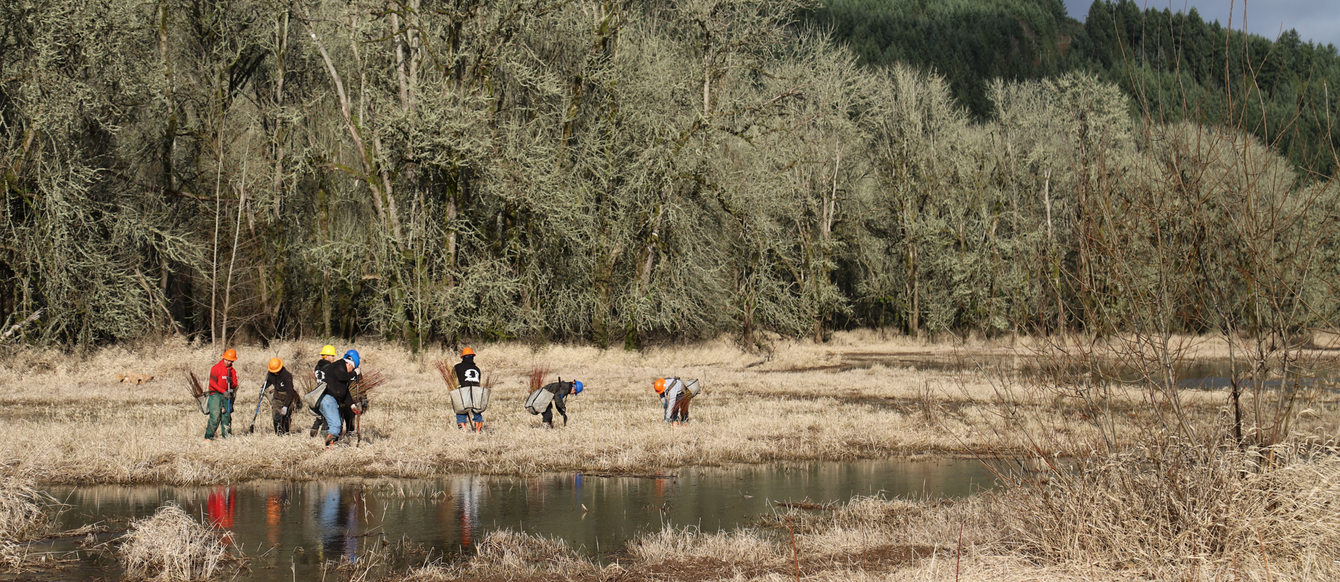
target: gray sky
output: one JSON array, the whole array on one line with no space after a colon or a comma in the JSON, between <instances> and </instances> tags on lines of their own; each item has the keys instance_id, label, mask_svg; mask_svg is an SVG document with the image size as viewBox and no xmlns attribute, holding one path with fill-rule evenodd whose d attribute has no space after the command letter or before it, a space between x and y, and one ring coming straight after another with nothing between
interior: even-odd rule
<instances>
[{"instance_id":1,"label":"gray sky","mask_svg":"<svg viewBox=\"0 0 1340 582\"><path fill-rule=\"evenodd\" d=\"M1332 0L1134 0L1144 9L1169 9L1174 12L1187 12L1194 6L1206 22L1219 21L1221 25L1228 26L1231 6L1232 26L1235 30L1242 30L1245 21L1247 32L1273 40L1284 30L1295 29L1303 40L1323 45L1330 43L1340 48L1340 3ZM1063 0L1067 11L1072 18L1083 21L1093 0Z\"/></svg>"}]
</instances>

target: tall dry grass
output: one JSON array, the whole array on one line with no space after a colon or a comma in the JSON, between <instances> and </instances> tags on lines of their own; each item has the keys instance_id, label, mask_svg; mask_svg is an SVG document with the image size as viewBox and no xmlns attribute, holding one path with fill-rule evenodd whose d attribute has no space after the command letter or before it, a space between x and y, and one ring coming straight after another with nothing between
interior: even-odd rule
<instances>
[{"instance_id":1,"label":"tall dry grass","mask_svg":"<svg viewBox=\"0 0 1340 582\"><path fill-rule=\"evenodd\" d=\"M52 526L52 513L58 502L35 487L31 478L7 467L0 470L0 563L10 569L17 569L23 566L27 557L24 543L50 533Z\"/></svg>"},{"instance_id":2,"label":"tall dry grass","mask_svg":"<svg viewBox=\"0 0 1340 582\"><path fill-rule=\"evenodd\" d=\"M1007 550L1050 563L1084 563L1101 570L1138 570L1153 579L1238 579L1250 572L1253 578L1340 580L1340 460L1335 449L1299 446L1279 447L1266 450L1208 449L1204 447L1146 446L1109 457L1077 460L1076 466L1013 479L1012 488L1000 498Z\"/></svg>"},{"instance_id":3,"label":"tall dry grass","mask_svg":"<svg viewBox=\"0 0 1340 582\"><path fill-rule=\"evenodd\" d=\"M194 520L177 505L167 505L160 508L153 516L135 521L121 540L119 557L128 578L138 580L182 581L211 579L222 573L230 554L223 532Z\"/></svg>"}]
</instances>

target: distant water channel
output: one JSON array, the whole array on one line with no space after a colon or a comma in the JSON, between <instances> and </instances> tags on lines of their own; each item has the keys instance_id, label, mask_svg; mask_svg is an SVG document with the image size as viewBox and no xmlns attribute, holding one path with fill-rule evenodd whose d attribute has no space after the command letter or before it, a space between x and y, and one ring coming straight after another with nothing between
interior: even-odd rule
<instances>
[{"instance_id":1,"label":"distant water channel","mask_svg":"<svg viewBox=\"0 0 1340 582\"><path fill-rule=\"evenodd\" d=\"M60 517L63 530L99 522L113 529L107 540L121 534L129 521L152 515L162 504L175 503L197 518L231 531L231 541L247 555L250 567L235 579L255 581L316 580L329 560L360 560L370 546L407 541L422 546L423 557L453 559L469 552L489 531L508 529L562 539L585 554L602 561L613 559L633 537L666 527L695 528L708 532L751 525L788 503L835 503L860 495L916 497L963 497L994 486L991 473L980 461L940 459L684 469L660 475L638 477L564 474L512 478L459 475L434 479L313 482L264 482L233 486L191 487L147 486L98 486L53 488L49 492L72 507ZM119 580L120 569L109 557L80 553L62 554L75 559L69 568L39 578L47 580ZM33 551L74 552L76 539L34 545Z\"/></svg>"}]
</instances>

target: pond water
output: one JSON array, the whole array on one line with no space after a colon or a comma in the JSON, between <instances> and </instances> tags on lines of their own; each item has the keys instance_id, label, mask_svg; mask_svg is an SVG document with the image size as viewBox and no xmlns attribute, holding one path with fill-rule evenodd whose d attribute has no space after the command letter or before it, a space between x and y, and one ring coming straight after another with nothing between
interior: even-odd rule
<instances>
[{"instance_id":1,"label":"pond water","mask_svg":"<svg viewBox=\"0 0 1340 582\"><path fill-rule=\"evenodd\" d=\"M151 515L162 505L175 502L193 516L231 531L231 541L248 557L249 565L236 579L262 581L321 579L330 561L361 559L370 546L407 541L421 546L414 559L453 558L469 553L488 531L507 529L562 539L582 553L602 561L616 559L626 543L638 535L668 527L695 528L709 532L751 525L778 509L778 503L842 503L857 495L920 497L962 497L994 486L991 471L979 460L874 461L720 468L690 468L644 477L561 474L511 478L456 475L436 479L309 482L264 482L233 486L193 487L143 486L96 486L53 488L48 492L71 506L59 519L62 530L100 522L112 530L100 537L108 541L123 533L129 521ZM40 576L46 580L114 580L122 574L111 557L75 551L77 539L34 544L34 551L54 551L71 561L69 567Z\"/></svg>"}]
</instances>

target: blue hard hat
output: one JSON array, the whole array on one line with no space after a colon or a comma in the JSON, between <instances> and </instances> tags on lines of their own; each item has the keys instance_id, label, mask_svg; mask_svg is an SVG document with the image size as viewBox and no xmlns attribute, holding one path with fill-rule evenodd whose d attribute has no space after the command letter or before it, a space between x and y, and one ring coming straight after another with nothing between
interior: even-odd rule
<instances>
[{"instance_id":1,"label":"blue hard hat","mask_svg":"<svg viewBox=\"0 0 1340 582\"><path fill-rule=\"evenodd\" d=\"M578 394L582 392L584 386L581 381L573 381L573 394Z\"/></svg>"},{"instance_id":2,"label":"blue hard hat","mask_svg":"<svg viewBox=\"0 0 1340 582\"><path fill-rule=\"evenodd\" d=\"M351 349L344 354L343 358L352 362L355 368L360 367L360 357L359 353L355 350Z\"/></svg>"}]
</instances>

